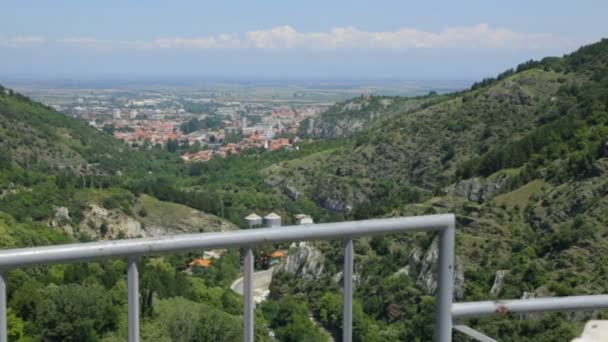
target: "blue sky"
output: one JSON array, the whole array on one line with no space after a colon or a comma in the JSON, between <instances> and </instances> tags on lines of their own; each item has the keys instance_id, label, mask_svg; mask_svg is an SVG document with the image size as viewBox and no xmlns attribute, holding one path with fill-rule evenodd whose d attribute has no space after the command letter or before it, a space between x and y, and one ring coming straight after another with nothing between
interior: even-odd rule
<instances>
[{"instance_id":1,"label":"blue sky","mask_svg":"<svg viewBox=\"0 0 608 342\"><path fill-rule=\"evenodd\" d=\"M605 20L608 4L605 0L572 1L520 0L499 1L485 0L439 1L342 0L272 1L239 0L211 1L108 0L100 1L56 0L0 0L0 77L158 77L204 77L335 78L472 79L492 75L527 59L566 53L583 44L594 42L608 35L608 25Z\"/></svg>"}]
</instances>

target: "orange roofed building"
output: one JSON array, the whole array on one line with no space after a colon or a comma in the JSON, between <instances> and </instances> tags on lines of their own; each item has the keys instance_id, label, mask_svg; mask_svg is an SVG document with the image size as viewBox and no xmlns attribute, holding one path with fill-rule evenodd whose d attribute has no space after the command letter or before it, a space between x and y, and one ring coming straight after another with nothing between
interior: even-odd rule
<instances>
[{"instance_id":1,"label":"orange roofed building","mask_svg":"<svg viewBox=\"0 0 608 342\"><path fill-rule=\"evenodd\" d=\"M211 266L212 262L212 260L210 259L196 259L192 261L189 264L190 267L196 267L207 268Z\"/></svg>"},{"instance_id":2,"label":"orange roofed building","mask_svg":"<svg viewBox=\"0 0 608 342\"><path fill-rule=\"evenodd\" d=\"M280 138L278 139L274 139L272 140L269 148L271 151L275 151L286 147L291 147L291 145L288 138Z\"/></svg>"},{"instance_id":3,"label":"orange roofed building","mask_svg":"<svg viewBox=\"0 0 608 342\"><path fill-rule=\"evenodd\" d=\"M278 251L274 251L271 255L272 258L281 258L285 256L285 252L280 250L276 250Z\"/></svg>"},{"instance_id":4,"label":"orange roofed building","mask_svg":"<svg viewBox=\"0 0 608 342\"><path fill-rule=\"evenodd\" d=\"M286 256L286 253L285 252L281 250L278 250L271 253L270 258L269 265L272 266L273 266L280 263L282 259Z\"/></svg>"}]
</instances>

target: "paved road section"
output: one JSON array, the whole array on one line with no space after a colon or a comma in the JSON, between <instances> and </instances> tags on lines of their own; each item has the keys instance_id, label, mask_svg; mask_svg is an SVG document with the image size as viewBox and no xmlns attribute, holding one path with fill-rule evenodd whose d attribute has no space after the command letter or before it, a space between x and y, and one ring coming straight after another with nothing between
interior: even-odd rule
<instances>
[{"instance_id":1,"label":"paved road section","mask_svg":"<svg viewBox=\"0 0 608 342\"><path fill-rule=\"evenodd\" d=\"M270 269L262 271L255 272L253 276L253 293L254 299L256 303L260 303L265 300L269 293L269 286L272 280L272 276L274 269L270 267ZM243 296L243 277L236 279L231 285L230 288L235 292Z\"/></svg>"}]
</instances>

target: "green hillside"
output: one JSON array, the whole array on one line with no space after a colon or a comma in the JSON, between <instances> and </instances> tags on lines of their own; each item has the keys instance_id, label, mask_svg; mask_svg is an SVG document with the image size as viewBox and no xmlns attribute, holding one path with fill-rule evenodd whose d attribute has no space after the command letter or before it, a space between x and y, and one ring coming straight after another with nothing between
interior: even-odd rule
<instances>
[{"instance_id":1,"label":"green hillside","mask_svg":"<svg viewBox=\"0 0 608 342\"><path fill-rule=\"evenodd\" d=\"M458 217L456 283L458 300L475 300L608 293L608 244L608 200L608 39L560 58L547 58L539 62L528 62L493 79L487 79L441 102L414 112L404 112L356 135L337 148L267 167L262 172L272 184L285 184L304 193L319 205L346 218L362 218L454 212ZM431 236L420 235L357 240L356 244L358 285L355 315L361 341L432 340L433 296L432 254L437 242ZM579 334L584 321L593 317L606 318L606 313L560 314L470 320L465 322L503 341L547 341L568 340ZM288 277L273 285L285 298L302 295L323 325L340 338L340 321L331 315L340 315L339 297L331 294L339 288L329 277L307 283ZM340 243L318 244L325 253L327 273L337 273L341 268Z\"/></svg>"},{"instance_id":2,"label":"green hillside","mask_svg":"<svg viewBox=\"0 0 608 342\"><path fill-rule=\"evenodd\" d=\"M0 88L0 249L68 243L98 239L126 238L233 229L237 227L223 219L180 204L161 201L144 193L156 194L157 185L167 178L174 179L184 175L186 169L176 156L159 150L141 151L135 150L77 120L66 116L4 88ZM9 341L124 341L126 337L126 302L125 261L110 260L105 262L19 269L7 273L9 310ZM230 341L241 338L240 317L241 299L226 286L238 276L240 264L238 251L228 251L223 259L208 270L197 270L191 275L184 272L189 260L203 256L197 252L163 258L147 258L140 260L143 321L143 341L169 341L176 336L170 333L182 324L183 311L187 311L191 330L180 337L189 340L213 340ZM267 334L260 323L259 339L263 341ZM207 321L215 321L220 330L209 329ZM169 186L157 194L174 193Z\"/></svg>"},{"instance_id":3,"label":"green hillside","mask_svg":"<svg viewBox=\"0 0 608 342\"><path fill-rule=\"evenodd\" d=\"M87 220L93 205L110 211L104 220L120 219L134 217L152 226L152 215L143 219L135 215L152 200L138 201L139 193L150 190L160 179L179 176L186 169L177 156L155 149L144 151L136 150L80 121L66 116L9 90L0 88L0 152L2 156L0 168L0 210L13 216L20 221L32 220L57 226L71 225L68 230L77 236L82 222ZM177 212L189 212L179 206L164 202L157 202L152 209L159 213L170 211ZM190 227L186 230L212 229L226 224L220 220L211 225L212 220L202 220L200 228ZM166 221L166 232L184 231L176 224ZM95 237L105 237L98 232L86 230ZM70 222L60 222L62 214ZM164 228L155 226L158 235ZM66 208L59 216L57 208Z\"/></svg>"},{"instance_id":4,"label":"green hillside","mask_svg":"<svg viewBox=\"0 0 608 342\"><path fill-rule=\"evenodd\" d=\"M548 58L541 62L521 64L518 72L507 72L495 80L487 80L467 91L421 110L403 113L355 136L352 143L345 144L331 153L326 153L304 160L296 160L268 169L266 175L274 184L287 184L307 194L327 209L342 212L395 198L392 202L380 204L390 207L405 201L439 193L442 188L455 181L477 175L487 176L503 169L521 166L547 144L572 138L563 144L570 146L570 153L577 147L573 133L602 118L601 105L599 111L589 108L596 102L601 103L604 89L601 80L605 78L606 61L595 56L603 55L589 49L601 49L605 41L561 59ZM581 137L595 153L602 134L593 128L594 137ZM587 60L581 55L591 55L595 58ZM514 149L520 149L508 155Z\"/></svg>"},{"instance_id":5,"label":"green hillside","mask_svg":"<svg viewBox=\"0 0 608 342\"><path fill-rule=\"evenodd\" d=\"M170 162L177 162L178 158L169 154L136 151L127 148L119 141L94 129L81 121L70 118L47 107L2 87L0 91L0 153L4 155L3 162L11 161L11 164L38 171L61 170L63 173L114 176L119 172L127 176L138 177L149 172L172 172L177 167Z\"/></svg>"}]
</instances>

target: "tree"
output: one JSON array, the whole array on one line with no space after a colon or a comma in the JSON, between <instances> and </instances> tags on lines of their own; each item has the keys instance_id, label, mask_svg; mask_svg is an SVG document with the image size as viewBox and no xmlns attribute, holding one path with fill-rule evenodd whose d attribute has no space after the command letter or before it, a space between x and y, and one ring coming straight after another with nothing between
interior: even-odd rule
<instances>
[{"instance_id":1,"label":"tree","mask_svg":"<svg viewBox=\"0 0 608 342\"><path fill-rule=\"evenodd\" d=\"M10 341L16 341L21 339L24 335L24 323L9 307L7 321L8 327L8 337Z\"/></svg>"},{"instance_id":2,"label":"tree","mask_svg":"<svg viewBox=\"0 0 608 342\"><path fill-rule=\"evenodd\" d=\"M167 142L167 150L172 153L176 152L179 146L179 144L178 140L174 139L169 139Z\"/></svg>"},{"instance_id":3,"label":"tree","mask_svg":"<svg viewBox=\"0 0 608 342\"><path fill-rule=\"evenodd\" d=\"M112 136L116 129L114 125L108 124L107 124L103 126L102 131L107 134Z\"/></svg>"},{"instance_id":4,"label":"tree","mask_svg":"<svg viewBox=\"0 0 608 342\"><path fill-rule=\"evenodd\" d=\"M316 341L325 340L318 327L317 327L309 320L309 311L307 305L301 300L289 296L283 298L277 302L268 302L263 304L262 309L265 315L269 320L270 326L275 332L277 339L281 341Z\"/></svg>"},{"instance_id":5,"label":"tree","mask_svg":"<svg viewBox=\"0 0 608 342\"><path fill-rule=\"evenodd\" d=\"M171 340L175 342L206 341L237 341L242 340L242 323L240 319L217 310L203 304L198 304L180 297L168 299L159 301L155 307L156 318L155 320L167 336L171 336Z\"/></svg>"},{"instance_id":6,"label":"tree","mask_svg":"<svg viewBox=\"0 0 608 342\"><path fill-rule=\"evenodd\" d=\"M116 327L117 319L117 312L113 306L108 292L102 287L98 285L83 286L76 284L57 286L52 284L46 287L41 294L42 299L37 305L35 322L44 340L51 341L94 341L102 334Z\"/></svg>"}]
</instances>

